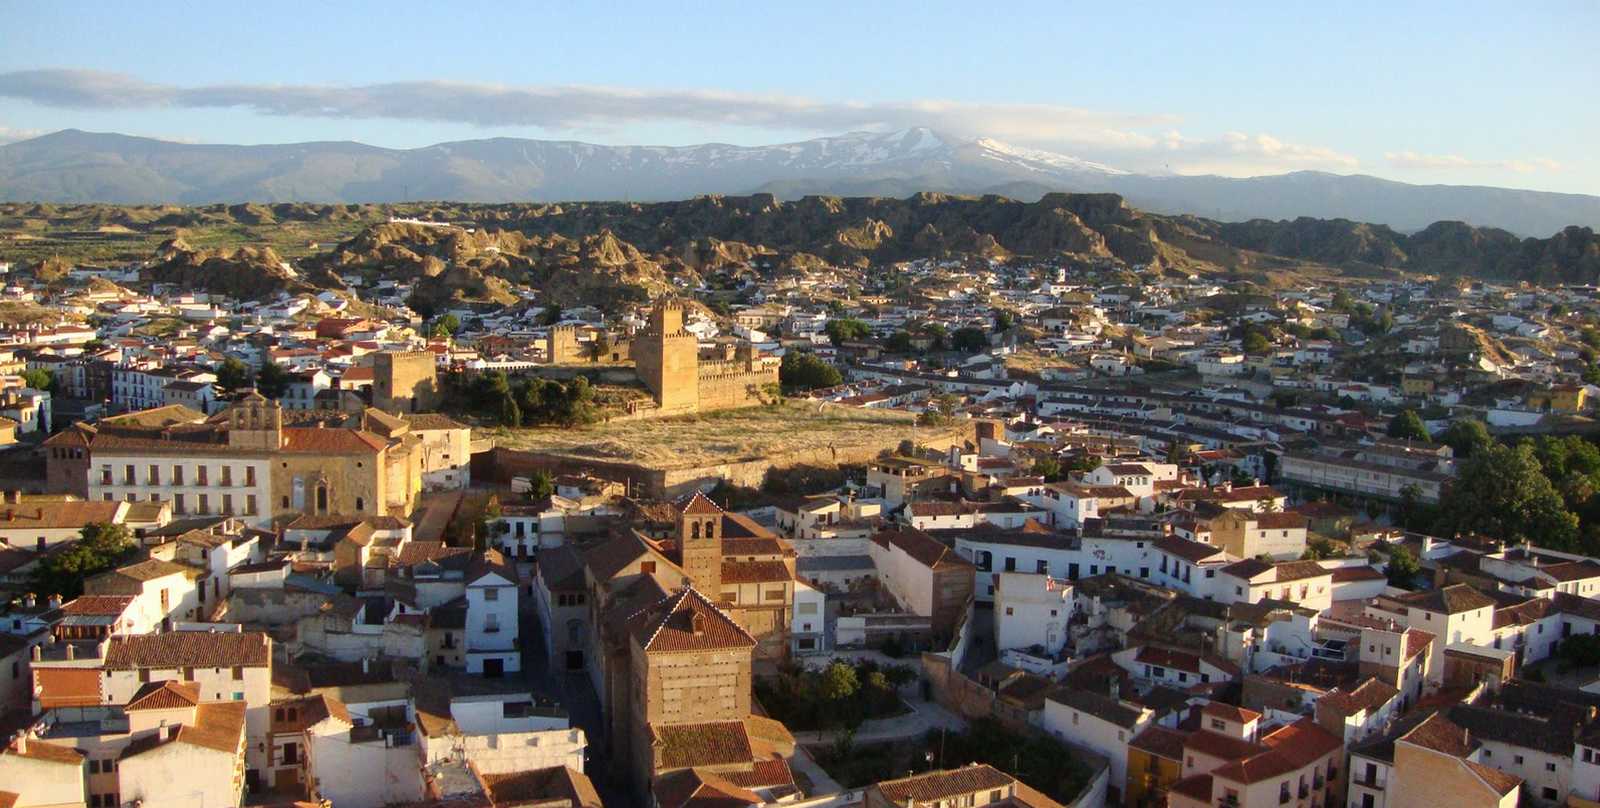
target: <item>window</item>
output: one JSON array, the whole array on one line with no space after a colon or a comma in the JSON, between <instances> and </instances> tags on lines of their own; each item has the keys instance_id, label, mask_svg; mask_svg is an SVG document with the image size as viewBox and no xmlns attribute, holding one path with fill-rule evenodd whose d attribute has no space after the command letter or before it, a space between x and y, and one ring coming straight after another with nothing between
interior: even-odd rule
<instances>
[{"instance_id":1,"label":"window","mask_svg":"<svg viewBox=\"0 0 1600 808\"><path fill-rule=\"evenodd\" d=\"M187 514L186 494L178 493L174 495L174 511L178 514Z\"/></svg>"},{"instance_id":2,"label":"window","mask_svg":"<svg viewBox=\"0 0 1600 808\"><path fill-rule=\"evenodd\" d=\"M1009 572L1014 572L1016 569L1016 559L1013 557L1006 557L1004 567L1004 571Z\"/></svg>"},{"instance_id":3,"label":"window","mask_svg":"<svg viewBox=\"0 0 1600 808\"><path fill-rule=\"evenodd\" d=\"M245 485L250 486L256 485L256 470L254 466L245 466L245 472L246 478Z\"/></svg>"},{"instance_id":4,"label":"window","mask_svg":"<svg viewBox=\"0 0 1600 808\"><path fill-rule=\"evenodd\" d=\"M1547 762L1545 765L1546 772L1555 772L1557 767L1555 763L1551 762Z\"/></svg>"},{"instance_id":5,"label":"window","mask_svg":"<svg viewBox=\"0 0 1600 808\"><path fill-rule=\"evenodd\" d=\"M241 666L233 666L231 671L232 679L236 681L240 681L244 678L243 667Z\"/></svg>"},{"instance_id":6,"label":"window","mask_svg":"<svg viewBox=\"0 0 1600 808\"><path fill-rule=\"evenodd\" d=\"M640 563L640 570L642 574L654 574L656 571L656 562L652 561L645 561Z\"/></svg>"},{"instance_id":7,"label":"window","mask_svg":"<svg viewBox=\"0 0 1600 808\"><path fill-rule=\"evenodd\" d=\"M148 484L153 485L160 485L160 466L153 464L151 464L148 469Z\"/></svg>"},{"instance_id":8,"label":"window","mask_svg":"<svg viewBox=\"0 0 1600 808\"><path fill-rule=\"evenodd\" d=\"M228 465L223 465L220 467L221 477L220 484L224 487L228 487L232 485L232 467Z\"/></svg>"},{"instance_id":9,"label":"window","mask_svg":"<svg viewBox=\"0 0 1600 808\"><path fill-rule=\"evenodd\" d=\"M255 515L258 513L257 504L257 496L252 494L246 496L246 504L245 515Z\"/></svg>"},{"instance_id":10,"label":"window","mask_svg":"<svg viewBox=\"0 0 1600 808\"><path fill-rule=\"evenodd\" d=\"M1048 560L1038 560L1036 563L1036 574L1048 574Z\"/></svg>"},{"instance_id":11,"label":"window","mask_svg":"<svg viewBox=\"0 0 1600 808\"><path fill-rule=\"evenodd\" d=\"M244 701L246 695L242 692L236 691L232 693L232 701Z\"/></svg>"},{"instance_id":12,"label":"window","mask_svg":"<svg viewBox=\"0 0 1600 808\"><path fill-rule=\"evenodd\" d=\"M135 484L135 466L131 464L126 464L124 471L124 480L125 484L131 485Z\"/></svg>"},{"instance_id":13,"label":"window","mask_svg":"<svg viewBox=\"0 0 1600 808\"><path fill-rule=\"evenodd\" d=\"M1558 793L1556 789L1551 787L1545 787L1541 789L1544 800L1553 801L1558 798Z\"/></svg>"},{"instance_id":14,"label":"window","mask_svg":"<svg viewBox=\"0 0 1600 808\"><path fill-rule=\"evenodd\" d=\"M1514 761L1516 765L1524 765L1524 757L1521 755L1514 755Z\"/></svg>"},{"instance_id":15,"label":"window","mask_svg":"<svg viewBox=\"0 0 1600 808\"><path fill-rule=\"evenodd\" d=\"M1005 612L1007 616L1014 616L1014 607L1006 607Z\"/></svg>"},{"instance_id":16,"label":"window","mask_svg":"<svg viewBox=\"0 0 1600 808\"><path fill-rule=\"evenodd\" d=\"M196 479L197 485L204 486L208 485L208 467L202 464L197 467Z\"/></svg>"}]
</instances>

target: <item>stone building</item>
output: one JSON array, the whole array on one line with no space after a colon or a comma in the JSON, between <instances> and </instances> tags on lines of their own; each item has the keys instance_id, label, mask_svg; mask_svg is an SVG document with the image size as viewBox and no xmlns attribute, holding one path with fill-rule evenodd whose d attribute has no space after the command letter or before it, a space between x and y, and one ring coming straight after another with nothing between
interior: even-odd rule
<instances>
[{"instance_id":1,"label":"stone building","mask_svg":"<svg viewBox=\"0 0 1600 808\"><path fill-rule=\"evenodd\" d=\"M439 392L435 359L432 353L424 351L388 351L374 354L373 406L389 413L409 413L428 412L437 409Z\"/></svg>"},{"instance_id":2,"label":"stone building","mask_svg":"<svg viewBox=\"0 0 1600 808\"><path fill-rule=\"evenodd\" d=\"M409 425L397 419L364 418L352 425L286 426L278 404L252 392L210 419L188 410L191 416L103 422L94 427L74 428L74 446L51 447L70 451L46 453L47 478L67 491L75 490L77 474L84 475L84 490L91 500L172 503L174 515L230 515L264 527L275 514L299 513L373 516L410 514L422 486L423 452L420 438L409 434Z\"/></svg>"},{"instance_id":3,"label":"stone building","mask_svg":"<svg viewBox=\"0 0 1600 808\"><path fill-rule=\"evenodd\" d=\"M785 760L794 754L794 739L780 723L752 714L752 654L756 640L694 587L686 587L632 615L625 626L630 639L630 668L635 689L629 712L630 755L636 790L642 795L662 780L689 769L714 772L752 789L793 786L793 778Z\"/></svg>"}]
</instances>

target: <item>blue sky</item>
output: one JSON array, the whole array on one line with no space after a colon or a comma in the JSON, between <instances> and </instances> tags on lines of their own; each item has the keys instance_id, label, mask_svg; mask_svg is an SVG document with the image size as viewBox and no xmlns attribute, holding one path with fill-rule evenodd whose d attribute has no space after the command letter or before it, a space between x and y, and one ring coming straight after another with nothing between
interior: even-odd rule
<instances>
[{"instance_id":1,"label":"blue sky","mask_svg":"<svg viewBox=\"0 0 1600 808\"><path fill-rule=\"evenodd\" d=\"M921 3L686 4L552 3L544 7L350 2L323 4L32 3L7 6L0 34L0 140L71 127L206 142L255 143L345 138L393 148L499 135L629 143L768 143L861 129L928 124L956 138L984 136L1141 170L1248 175L1307 169L1370 174L1421 183L1467 183L1600 194L1600 104L1595 103L1600 80L1600 2L1318 4L1266 2L1094 5L1058 3Z\"/></svg>"}]
</instances>

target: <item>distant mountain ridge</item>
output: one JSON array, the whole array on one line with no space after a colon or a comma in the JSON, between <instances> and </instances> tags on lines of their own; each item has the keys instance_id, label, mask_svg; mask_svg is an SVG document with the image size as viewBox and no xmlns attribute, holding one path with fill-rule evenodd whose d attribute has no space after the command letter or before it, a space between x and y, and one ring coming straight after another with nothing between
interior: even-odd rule
<instances>
[{"instance_id":1,"label":"distant mountain ridge","mask_svg":"<svg viewBox=\"0 0 1600 808\"><path fill-rule=\"evenodd\" d=\"M461 202L668 201L708 194L771 193L785 200L811 195L904 197L922 191L976 195L997 194L1030 201L1052 192L1110 192L1149 212L1198 215L1220 220L1338 218L1383 224L1400 231L1417 231L1440 219L1494 227L1525 235L1549 235L1569 225L1600 227L1600 196L1469 186L1413 185L1371 177L1305 172L1248 178L1141 175L1062 154L1013 146L991 139L956 140L923 127L888 133L858 133L769 146L706 144L680 147L604 146L578 142L505 138L452 142L414 149L388 149L350 142L318 142L254 146L186 144L120 135L66 130L0 147L0 201L188 205L249 202L379 203L426 199Z\"/></svg>"}]
</instances>

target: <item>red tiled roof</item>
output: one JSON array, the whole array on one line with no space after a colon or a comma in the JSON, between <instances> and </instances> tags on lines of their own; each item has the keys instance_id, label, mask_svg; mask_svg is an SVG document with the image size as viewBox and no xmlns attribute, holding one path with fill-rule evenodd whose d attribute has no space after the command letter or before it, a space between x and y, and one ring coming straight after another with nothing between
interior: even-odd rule
<instances>
[{"instance_id":1,"label":"red tiled roof","mask_svg":"<svg viewBox=\"0 0 1600 808\"><path fill-rule=\"evenodd\" d=\"M754 647L755 641L744 629L692 587L687 587L674 594L640 610L627 619L628 627L632 635L646 651L666 653Z\"/></svg>"},{"instance_id":2,"label":"red tiled roof","mask_svg":"<svg viewBox=\"0 0 1600 808\"><path fill-rule=\"evenodd\" d=\"M198 685L193 682L162 681L143 684L124 707L124 711L177 709L197 706L201 700Z\"/></svg>"},{"instance_id":3,"label":"red tiled roof","mask_svg":"<svg viewBox=\"0 0 1600 808\"><path fill-rule=\"evenodd\" d=\"M876 787L887 802L894 805L904 805L907 801L926 802L942 800L957 796L1006 787L1016 782L1013 777L987 764L972 764L961 768L931 772L878 783Z\"/></svg>"},{"instance_id":4,"label":"red tiled roof","mask_svg":"<svg viewBox=\"0 0 1600 808\"><path fill-rule=\"evenodd\" d=\"M684 724L648 725L653 738L652 744L660 748L659 757L663 769L748 763L755 759L744 721L721 721Z\"/></svg>"},{"instance_id":5,"label":"red tiled roof","mask_svg":"<svg viewBox=\"0 0 1600 808\"><path fill-rule=\"evenodd\" d=\"M108 670L145 668L218 667L248 666L263 667L270 663L270 638L263 632L202 632L179 631L167 633L111 637L104 666Z\"/></svg>"}]
</instances>

